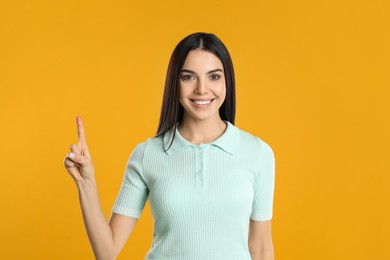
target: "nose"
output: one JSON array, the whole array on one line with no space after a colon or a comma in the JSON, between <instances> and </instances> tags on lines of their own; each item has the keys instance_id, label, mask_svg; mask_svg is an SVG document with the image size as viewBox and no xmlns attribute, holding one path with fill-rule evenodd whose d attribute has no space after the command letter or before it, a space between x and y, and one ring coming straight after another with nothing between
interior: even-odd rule
<instances>
[{"instance_id":1,"label":"nose","mask_svg":"<svg viewBox=\"0 0 390 260\"><path fill-rule=\"evenodd\" d=\"M197 82L195 92L198 94L207 94L208 92L208 87L207 83L205 79L199 79Z\"/></svg>"}]
</instances>

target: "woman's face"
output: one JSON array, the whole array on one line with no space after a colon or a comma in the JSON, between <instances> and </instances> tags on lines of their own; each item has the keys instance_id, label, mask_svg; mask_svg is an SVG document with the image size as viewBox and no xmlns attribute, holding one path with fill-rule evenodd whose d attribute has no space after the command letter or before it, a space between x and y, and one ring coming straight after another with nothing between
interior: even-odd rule
<instances>
[{"instance_id":1,"label":"woman's face","mask_svg":"<svg viewBox=\"0 0 390 260\"><path fill-rule=\"evenodd\" d=\"M180 80L179 99L181 104L184 108L184 117L187 121L190 118L200 120L213 118L220 119L219 110L225 99L226 93L226 88L223 65L219 58L210 52L198 49L189 52L180 74Z\"/></svg>"}]
</instances>

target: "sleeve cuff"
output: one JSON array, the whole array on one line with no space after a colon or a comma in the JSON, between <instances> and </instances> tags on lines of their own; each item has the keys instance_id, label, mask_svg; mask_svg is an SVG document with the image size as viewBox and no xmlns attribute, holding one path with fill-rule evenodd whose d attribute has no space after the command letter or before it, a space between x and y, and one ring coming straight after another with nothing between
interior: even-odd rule
<instances>
[{"instance_id":1,"label":"sleeve cuff","mask_svg":"<svg viewBox=\"0 0 390 260\"><path fill-rule=\"evenodd\" d=\"M118 214L123 215L134 218L138 219L140 216L142 212L140 211L135 210L121 207L119 206L114 206L112 210L112 212Z\"/></svg>"},{"instance_id":2,"label":"sleeve cuff","mask_svg":"<svg viewBox=\"0 0 390 260\"><path fill-rule=\"evenodd\" d=\"M262 214L252 214L250 218L251 220L258 221L264 221L271 220L272 218L272 212L268 213Z\"/></svg>"}]
</instances>

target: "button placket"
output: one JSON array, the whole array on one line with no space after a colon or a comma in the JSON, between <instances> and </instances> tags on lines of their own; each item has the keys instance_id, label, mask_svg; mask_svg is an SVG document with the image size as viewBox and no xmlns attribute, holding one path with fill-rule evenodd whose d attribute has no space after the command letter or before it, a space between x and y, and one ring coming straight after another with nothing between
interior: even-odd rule
<instances>
[{"instance_id":1,"label":"button placket","mask_svg":"<svg viewBox=\"0 0 390 260\"><path fill-rule=\"evenodd\" d=\"M204 152L202 147L198 146L196 146L196 177L195 175L197 186L202 187L204 184Z\"/></svg>"}]
</instances>

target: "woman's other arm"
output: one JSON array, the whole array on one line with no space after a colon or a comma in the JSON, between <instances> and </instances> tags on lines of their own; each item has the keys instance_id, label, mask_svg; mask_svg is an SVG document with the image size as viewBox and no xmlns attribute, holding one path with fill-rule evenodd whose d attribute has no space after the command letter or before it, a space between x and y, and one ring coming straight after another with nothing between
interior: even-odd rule
<instances>
[{"instance_id":1,"label":"woman's other arm","mask_svg":"<svg viewBox=\"0 0 390 260\"><path fill-rule=\"evenodd\" d=\"M83 125L80 116L76 117L78 133L78 144L72 144L70 147L71 153L65 158L64 163L65 167L75 182L78 189L79 199L86 231L96 259L115 259L124 245L131 233L138 219L115 214L112 215L108 223L101 208L96 182L94 175L94 169L89 151L87 145Z\"/></svg>"},{"instance_id":2,"label":"woman's other arm","mask_svg":"<svg viewBox=\"0 0 390 260\"><path fill-rule=\"evenodd\" d=\"M248 244L252 260L274 260L274 252L271 231L271 220L263 221L256 221L250 220Z\"/></svg>"},{"instance_id":3,"label":"woman's other arm","mask_svg":"<svg viewBox=\"0 0 390 260\"><path fill-rule=\"evenodd\" d=\"M96 259L115 259L122 249L135 226L137 222L137 219L117 214L112 214L108 224L101 207L95 180L90 181L78 184L79 197L84 223L88 236L91 245Z\"/></svg>"}]
</instances>

